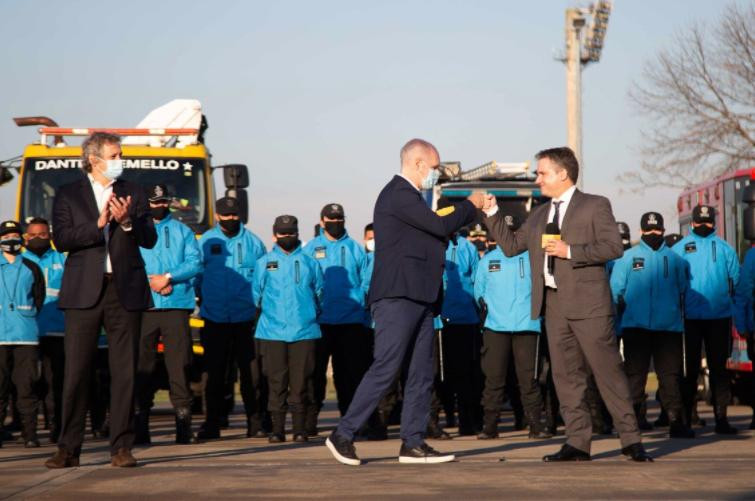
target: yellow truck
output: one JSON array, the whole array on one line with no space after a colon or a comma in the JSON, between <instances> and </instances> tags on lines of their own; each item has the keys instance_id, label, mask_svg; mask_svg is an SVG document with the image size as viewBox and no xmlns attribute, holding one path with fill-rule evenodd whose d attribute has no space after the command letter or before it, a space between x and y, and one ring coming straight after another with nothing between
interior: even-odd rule
<instances>
[{"instance_id":1,"label":"yellow truck","mask_svg":"<svg viewBox=\"0 0 755 501\"><path fill-rule=\"evenodd\" d=\"M51 221L54 198L58 188L83 176L80 144L69 144L71 138L87 136L96 131L105 131L118 134L123 138L122 153L125 161L123 178L146 187L159 183L165 185L174 197L170 207L173 217L188 225L198 237L214 224L214 201L216 197L210 153L204 142L204 133L207 127L205 119L202 115L197 128L63 128L47 117L22 117L13 119L20 126L40 125L39 140L26 145L21 156L0 163L0 185L12 179L12 172L17 171L18 181L15 218L22 223L34 217L42 217ZM248 171L244 164L221 165L226 186L225 195L238 198L242 211L242 221L246 223L248 216ZM192 314L191 323L195 356L203 355L198 330L204 325L202 320Z\"/></svg>"}]
</instances>

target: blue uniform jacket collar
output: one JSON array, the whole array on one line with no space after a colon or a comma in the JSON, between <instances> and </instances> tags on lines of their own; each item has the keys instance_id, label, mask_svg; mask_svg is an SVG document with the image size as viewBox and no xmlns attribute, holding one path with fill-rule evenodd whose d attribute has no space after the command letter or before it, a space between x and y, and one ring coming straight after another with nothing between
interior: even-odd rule
<instances>
[{"instance_id":1,"label":"blue uniform jacket collar","mask_svg":"<svg viewBox=\"0 0 755 501\"><path fill-rule=\"evenodd\" d=\"M344 241L349 238L349 236L348 231L344 229L344 233L340 238L336 240L332 240L327 237L324 233L324 227L318 237L319 238L324 242L329 245L337 244L338 243Z\"/></svg>"},{"instance_id":2,"label":"blue uniform jacket collar","mask_svg":"<svg viewBox=\"0 0 755 501\"><path fill-rule=\"evenodd\" d=\"M288 254L283 251L277 243L273 246L274 253L275 252L285 258L293 257L294 256L301 253L302 251L302 247L301 243L295 250Z\"/></svg>"},{"instance_id":3,"label":"blue uniform jacket collar","mask_svg":"<svg viewBox=\"0 0 755 501\"><path fill-rule=\"evenodd\" d=\"M640 240L639 244L641 248L649 252L657 252L661 251L667 247L664 241L660 247L656 250L653 249L641 239Z\"/></svg>"},{"instance_id":4,"label":"blue uniform jacket collar","mask_svg":"<svg viewBox=\"0 0 755 501\"><path fill-rule=\"evenodd\" d=\"M154 224L156 228L164 225L171 221L173 219L171 215L169 213L168 215L158 222L153 220Z\"/></svg>"},{"instance_id":5,"label":"blue uniform jacket collar","mask_svg":"<svg viewBox=\"0 0 755 501\"><path fill-rule=\"evenodd\" d=\"M239 232L234 236L230 237L217 225L212 229L215 229L218 235L222 238L229 241L234 241L242 237L247 230L244 226L240 226Z\"/></svg>"}]
</instances>

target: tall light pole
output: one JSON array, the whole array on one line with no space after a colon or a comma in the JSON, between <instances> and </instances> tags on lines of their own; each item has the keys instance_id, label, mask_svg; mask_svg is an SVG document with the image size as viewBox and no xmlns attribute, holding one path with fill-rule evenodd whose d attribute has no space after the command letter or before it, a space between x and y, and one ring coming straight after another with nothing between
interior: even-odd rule
<instances>
[{"instance_id":1,"label":"tall light pole","mask_svg":"<svg viewBox=\"0 0 755 501\"><path fill-rule=\"evenodd\" d=\"M584 166L582 160L582 116L581 93L581 77L582 67L590 63L599 62L612 5L611 0L601 0L587 8L570 8L565 11L565 28L566 44L564 57L560 59L566 64L567 129L567 144L574 152L581 165L578 187L583 190L584 182Z\"/></svg>"}]
</instances>

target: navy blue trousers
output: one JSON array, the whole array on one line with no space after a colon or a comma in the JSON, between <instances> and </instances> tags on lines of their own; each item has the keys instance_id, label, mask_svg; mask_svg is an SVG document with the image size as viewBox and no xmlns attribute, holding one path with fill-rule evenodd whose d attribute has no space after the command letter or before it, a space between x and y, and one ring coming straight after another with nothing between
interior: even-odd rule
<instances>
[{"instance_id":1,"label":"navy blue trousers","mask_svg":"<svg viewBox=\"0 0 755 501\"><path fill-rule=\"evenodd\" d=\"M409 448L423 444L429 416L433 376L433 316L431 305L400 298L386 298L375 302L370 309L375 325L374 361L363 378L346 413L339 423L336 433L352 441L354 435L368 419L382 398L388 392L402 367L407 373L401 420L401 438Z\"/></svg>"}]
</instances>

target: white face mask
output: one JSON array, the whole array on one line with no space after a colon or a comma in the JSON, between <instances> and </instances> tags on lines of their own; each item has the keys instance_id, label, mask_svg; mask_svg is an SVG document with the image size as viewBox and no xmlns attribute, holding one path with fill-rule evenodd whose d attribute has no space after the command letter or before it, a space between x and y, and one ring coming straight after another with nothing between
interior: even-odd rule
<instances>
[{"instance_id":1,"label":"white face mask","mask_svg":"<svg viewBox=\"0 0 755 501\"><path fill-rule=\"evenodd\" d=\"M122 159L108 159L110 160L105 160L106 166L102 173L106 178L112 181L116 180L122 175L124 163Z\"/></svg>"},{"instance_id":2,"label":"white face mask","mask_svg":"<svg viewBox=\"0 0 755 501\"><path fill-rule=\"evenodd\" d=\"M375 243L374 239L370 239L365 242L365 246L368 252L374 252L375 248Z\"/></svg>"},{"instance_id":3,"label":"white face mask","mask_svg":"<svg viewBox=\"0 0 755 501\"><path fill-rule=\"evenodd\" d=\"M431 190L436 184L440 176L440 169L431 169L425 178L422 182L421 188L424 190Z\"/></svg>"}]
</instances>

